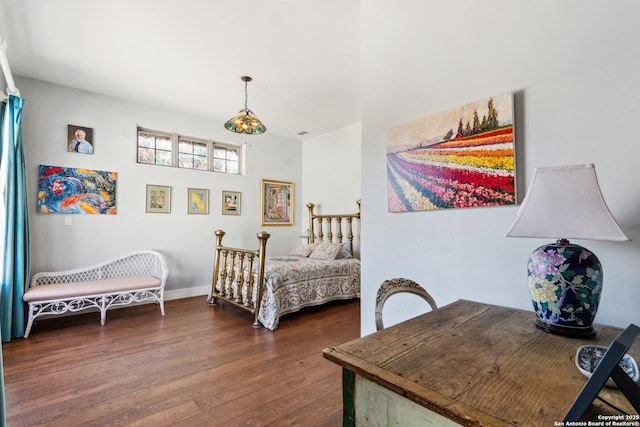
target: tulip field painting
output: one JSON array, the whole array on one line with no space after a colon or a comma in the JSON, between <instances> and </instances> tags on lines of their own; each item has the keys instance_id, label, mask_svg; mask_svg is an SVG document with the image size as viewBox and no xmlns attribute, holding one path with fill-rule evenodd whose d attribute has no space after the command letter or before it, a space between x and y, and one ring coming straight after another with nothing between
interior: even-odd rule
<instances>
[{"instance_id":1,"label":"tulip field painting","mask_svg":"<svg viewBox=\"0 0 640 427\"><path fill-rule=\"evenodd\" d=\"M513 113L513 94L507 93L469 104L459 108L400 125L387 131L387 174L388 208L390 212L418 211L473 207L512 205L516 203Z\"/></svg>"},{"instance_id":2,"label":"tulip field painting","mask_svg":"<svg viewBox=\"0 0 640 427\"><path fill-rule=\"evenodd\" d=\"M111 215L116 214L116 184L117 172L98 171L87 169L40 165L39 169L38 212L45 214L102 214Z\"/></svg>"}]
</instances>

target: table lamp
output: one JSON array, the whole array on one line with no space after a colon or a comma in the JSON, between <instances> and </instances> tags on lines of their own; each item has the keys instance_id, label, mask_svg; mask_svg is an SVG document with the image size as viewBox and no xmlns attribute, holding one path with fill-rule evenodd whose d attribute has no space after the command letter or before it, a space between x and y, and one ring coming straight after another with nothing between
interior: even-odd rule
<instances>
[{"instance_id":1,"label":"table lamp","mask_svg":"<svg viewBox=\"0 0 640 427\"><path fill-rule=\"evenodd\" d=\"M515 219L506 237L558 238L555 243L546 244L534 250L528 261L528 280L533 306L536 313L535 326L550 333L573 337L587 337L595 335L596 331L592 324L598 308L603 284L603 271L599 260L593 252L568 240L573 239L624 241L630 240L621 230L606 205L599 187L593 163L582 165L536 168L532 181Z\"/></svg>"}]
</instances>

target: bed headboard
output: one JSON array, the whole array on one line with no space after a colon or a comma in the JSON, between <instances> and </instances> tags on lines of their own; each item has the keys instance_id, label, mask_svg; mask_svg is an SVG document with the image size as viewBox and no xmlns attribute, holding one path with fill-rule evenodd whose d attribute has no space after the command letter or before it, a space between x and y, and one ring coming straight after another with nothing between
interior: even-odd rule
<instances>
[{"instance_id":1,"label":"bed headboard","mask_svg":"<svg viewBox=\"0 0 640 427\"><path fill-rule=\"evenodd\" d=\"M328 214L318 215L314 213L315 204L311 203L306 204L309 211L309 235L308 240L310 244L316 241L327 241L332 242L334 238L334 229L335 231L335 237L337 242L342 243L344 235L343 224L344 219L346 223L346 234L349 244L349 252L354 256L353 243L354 236L353 229L353 219L360 219L361 200L357 200L358 212L351 214Z\"/></svg>"}]
</instances>

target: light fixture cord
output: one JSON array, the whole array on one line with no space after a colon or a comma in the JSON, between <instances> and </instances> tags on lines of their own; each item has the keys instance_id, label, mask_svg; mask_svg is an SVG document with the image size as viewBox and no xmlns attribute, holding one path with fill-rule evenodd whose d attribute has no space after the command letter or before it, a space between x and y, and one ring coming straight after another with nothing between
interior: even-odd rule
<instances>
[{"instance_id":1,"label":"light fixture cord","mask_svg":"<svg viewBox=\"0 0 640 427\"><path fill-rule=\"evenodd\" d=\"M247 102L248 98L248 92L247 87L248 83L249 82L245 81L245 110L248 110Z\"/></svg>"}]
</instances>

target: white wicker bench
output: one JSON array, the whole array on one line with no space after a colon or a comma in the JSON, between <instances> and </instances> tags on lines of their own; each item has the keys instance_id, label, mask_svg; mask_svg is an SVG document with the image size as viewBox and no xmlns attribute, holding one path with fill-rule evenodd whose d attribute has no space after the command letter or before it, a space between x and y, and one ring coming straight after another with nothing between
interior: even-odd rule
<instances>
[{"instance_id":1,"label":"white wicker bench","mask_svg":"<svg viewBox=\"0 0 640 427\"><path fill-rule=\"evenodd\" d=\"M108 308L147 301L156 301L160 306L161 312L164 316L164 288L169 272L165 258L161 253L150 250L140 250L123 255L89 267L57 272L44 272L35 274L31 279L30 286L22 298L29 304L28 317L24 338L28 337L35 319L41 316L58 315L68 312L76 312L94 307L101 312L101 324L104 325Z\"/></svg>"}]
</instances>

